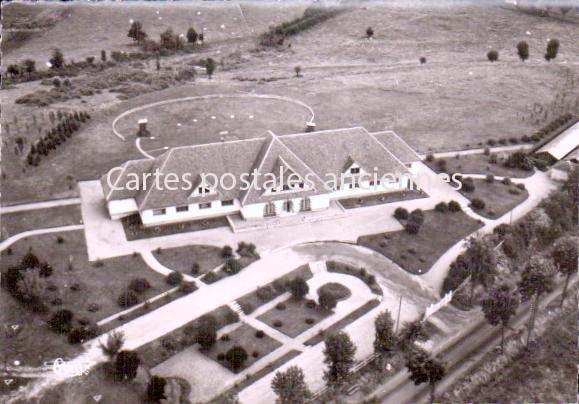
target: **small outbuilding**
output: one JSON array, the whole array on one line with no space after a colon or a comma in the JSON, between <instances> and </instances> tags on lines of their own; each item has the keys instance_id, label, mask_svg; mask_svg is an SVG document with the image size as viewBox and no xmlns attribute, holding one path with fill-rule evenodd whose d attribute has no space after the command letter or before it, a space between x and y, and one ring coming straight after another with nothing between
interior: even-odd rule
<instances>
[{"instance_id":1,"label":"small outbuilding","mask_svg":"<svg viewBox=\"0 0 579 404\"><path fill-rule=\"evenodd\" d=\"M576 149L579 147L579 122L576 123L549 142L544 145L535 153L536 157L553 162L562 160Z\"/></svg>"}]
</instances>

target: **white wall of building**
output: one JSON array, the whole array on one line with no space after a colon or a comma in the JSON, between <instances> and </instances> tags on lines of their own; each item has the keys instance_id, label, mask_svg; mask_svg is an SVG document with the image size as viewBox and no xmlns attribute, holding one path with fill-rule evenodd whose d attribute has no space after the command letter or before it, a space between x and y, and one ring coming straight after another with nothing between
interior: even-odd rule
<instances>
[{"instance_id":1,"label":"white wall of building","mask_svg":"<svg viewBox=\"0 0 579 404\"><path fill-rule=\"evenodd\" d=\"M117 220L131 215L138 212L138 207L136 203L134 198L129 198L127 199L110 201L106 204L110 215L113 220Z\"/></svg>"},{"instance_id":2,"label":"white wall of building","mask_svg":"<svg viewBox=\"0 0 579 404\"><path fill-rule=\"evenodd\" d=\"M156 215L154 214L155 210L146 210L141 213L141 219L144 226L150 226L174 223L186 221L210 218L228 215L236 213L240 211L240 205L238 201L234 199L234 204L230 206L223 206L221 201L211 201L211 207L202 209L198 203L188 205L188 211L184 212L178 212L176 206L165 208L165 213Z\"/></svg>"}]
</instances>

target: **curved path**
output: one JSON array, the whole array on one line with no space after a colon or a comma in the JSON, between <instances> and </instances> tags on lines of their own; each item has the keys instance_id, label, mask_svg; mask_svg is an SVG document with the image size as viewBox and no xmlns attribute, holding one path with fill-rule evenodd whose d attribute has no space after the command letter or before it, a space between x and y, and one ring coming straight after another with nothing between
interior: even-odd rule
<instances>
[{"instance_id":1,"label":"curved path","mask_svg":"<svg viewBox=\"0 0 579 404\"><path fill-rule=\"evenodd\" d=\"M276 100L284 101L292 103L302 107L308 110L311 116L310 117L309 122L313 122L315 115L313 108L301 101L293 98L275 95L244 93L239 94L212 94L200 96L194 96L165 100L133 108L118 115L114 120L112 124L113 133L119 138L124 141L126 140L125 136L118 131L116 127L119 120L133 113L153 107L167 104L191 101L196 100L219 99L228 98L256 98Z\"/></svg>"},{"instance_id":2,"label":"curved path","mask_svg":"<svg viewBox=\"0 0 579 404\"><path fill-rule=\"evenodd\" d=\"M84 224L78 225L71 225L56 227L41 229L32 230L19 233L5 240L0 243L0 251L2 251L21 239L32 236L54 233L60 232L80 230L84 229Z\"/></svg>"}]
</instances>

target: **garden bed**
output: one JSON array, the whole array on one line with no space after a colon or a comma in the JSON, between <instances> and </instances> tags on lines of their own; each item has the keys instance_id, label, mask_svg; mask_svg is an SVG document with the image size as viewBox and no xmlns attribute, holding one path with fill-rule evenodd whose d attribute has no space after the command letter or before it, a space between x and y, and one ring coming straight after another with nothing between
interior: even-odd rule
<instances>
[{"instance_id":1,"label":"garden bed","mask_svg":"<svg viewBox=\"0 0 579 404\"><path fill-rule=\"evenodd\" d=\"M369 273L363 268L358 269L350 265L341 262L333 261L327 261L326 266L328 272L342 273L343 274L354 276L358 278L368 285L372 292L378 295L383 295L383 291L376 281L375 276Z\"/></svg>"},{"instance_id":2,"label":"garden bed","mask_svg":"<svg viewBox=\"0 0 579 404\"><path fill-rule=\"evenodd\" d=\"M140 301L144 301L170 289L163 276L151 270L138 255L118 257L89 264L82 230L60 233L35 236L23 239L13 244L11 253L2 255L0 266L3 273L9 268L19 264L23 256L30 248L41 262L46 262L52 266L52 274L47 277L38 278L37 294L49 310L45 313L35 313L28 307L21 304L6 291L1 292L10 310L3 310L2 320L21 325L20 337L16 340L21 361L40 365L44 360L54 359L54 355L63 357L79 352L81 346L71 346L66 341L66 336L51 332L46 325L46 321L58 310L67 309L74 313L73 326L80 320L95 324L101 320L126 309L118 305L117 300L120 292L126 289L133 278L146 278L151 287L137 295ZM115 326L121 325L117 320Z\"/></svg>"},{"instance_id":3,"label":"garden bed","mask_svg":"<svg viewBox=\"0 0 579 404\"><path fill-rule=\"evenodd\" d=\"M303 278L305 280L311 279L313 276L308 264L304 264L287 274L264 286L260 286L256 290L245 295L237 300L237 302L243 310L245 314L249 314L259 307L281 295L287 290L286 283L290 280L299 277Z\"/></svg>"},{"instance_id":4,"label":"garden bed","mask_svg":"<svg viewBox=\"0 0 579 404\"><path fill-rule=\"evenodd\" d=\"M219 338L209 350L202 352L209 357L234 372L237 373L249 367L254 363L281 346L280 342L272 338L265 333L260 339L256 334L257 330L247 324L243 324L231 332ZM247 353L247 358L239 369L233 370L227 360L221 359L221 354L225 355L229 349L236 345L244 348Z\"/></svg>"},{"instance_id":5,"label":"garden bed","mask_svg":"<svg viewBox=\"0 0 579 404\"><path fill-rule=\"evenodd\" d=\"M529 171L518 168L510 168L499 162L495 163L490 162L490 156L483 153L477 154L469 154L459 155L459 159L455 156L451 157L438 158L426 163L430 168L439 173L444 172L449 173L480 174L484 175L489 174L502 177L525 178L533 175L534 171L529 169ZM443 172L440 167L440 160L444 160L446 168Z\"/></svg>"},{"instance_id":6,"label":"garden bed","mask_svg":"<svg viewBox=\"0 0 579 404\"><path fill-rule=\"evenodd\" d=\"M406 191L401 191L377 195L373 195L359 198L352 198L340 200L339 202L345 209L349 209L373 206L409 200L424 198L429 196L422 190Z\"/></svg>"},{"instance_id":7,"label":"garden bed","mask_svg":"<svg viewBox=\"0 0 579 404\"><path fill-rule=\"evenodd\" d=\"M276 329L290 337L294 338L311 328L332 314L332 311L321 308L320 306L310 301L288 298L285 302L281 303L259 316L257 319Z\"/></svg>"},{"instance_id":8,"label":"garden bed","mask_svg":"<svg viewBox=\"0 0 579 404\"><path fill-rule=\"evenodd\" d=\"M208 272L225 263L225 259L222 255L221 248L213 246L203 245L191 245L189 246L157 250L153 252L155 257L161 264L170 269L186 274L196 276ZM198 264L198 272L194 273L192 271L194 264Z\"/></svg>"},{"instance_id":9,"label":"garden bed","mask_svg":"<svg viewBox=\"0 0 579 404\"><path fill-rule=\"evenodd\" d=\"M134 215L121 219L127 240L130 241L149 238L159 237L182 233L193 232L222 227L228 227L228 223L226 217L222 217L198 220L186 222L149 227L145 227L141 224L140 219L137 215Z\"/></svg>"},{"instance_id":10,"label":"garden bed","mask_svg":"<svg viewBox=\"0 0 579 404\"><path fill-rule=\"evenodd\" d=\"M358 240L358 244L367 247L384 255L412 274L423 274L429 271L432 266L440 256L456 243L482 227L482 223L471 218L463 212L451 212L443 213L434 211L424 211L424 223L421 227L418 234L414 235L410 234L404 230L393 232L362 236Z\"/></svg>"},{"instance_id":11,"label":"garden bed","mask_svg":"<svg viewBox=\"0 0 579 404\"><path fill-rule=\"evenodd\" d=\"M473 183L475 187L474 191L469 193L463 190L459 191L470 200L479 199L485 203L484 209L472 209L482 216L493 219L499 218L527 199L529 195L527 189L519 189L514 184L506 185L497 179L490 183L483 179L473 179Z\"/></svg>"},{"instance_id":12,"label":"garden bed","mask_svg":"<svg viewBox=\"0 0 579 404\"><path fill-rule=\"evenodd\" d=\"M303 343L307 346L312 346L316 345L324 340L327 335L331 335L341 330L358 319L366 314L376 307L380 305L380 301L378 299L374 299L369 301L354 311L349 314L345 317L333 324L325 330L320 330L320 332Z\"/></svg>"}]
</instances>

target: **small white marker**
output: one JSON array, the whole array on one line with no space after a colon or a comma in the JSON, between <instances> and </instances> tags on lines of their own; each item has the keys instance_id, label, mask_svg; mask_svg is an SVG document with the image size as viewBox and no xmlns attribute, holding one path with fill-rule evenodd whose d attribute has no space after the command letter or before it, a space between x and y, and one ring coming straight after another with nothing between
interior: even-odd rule
<instances>
[{"instance_id":1,"label":"small white marker","mask_svg":"<svg viewBox=\"0 0 579 404\"><path fill-rule=\"evenodd\" d=\"M197 122L197 119L193 119L193 122Z\"/></svg>"},{"instance_id":2,"label":"small white marker","mask_svg":"<svg viewBox=\"0 0 579 404\"><path fill-rule=\"evenodd\" d=\"M249 115L249 119L253 119L255 117L253 115Z\"/></svg>"},{"instance_id":3,"label":"small white marker","mask_svg":"<svg viewBox=\"0 0 579 404\"><path fill-rule=\"evenodd\" d=\"M235 115L231 114L233 115L230 115L230 118L233 119L235 118Z\"/></svg>"},{"instance_id":4,"label":"small white marker","mask_svg":"<svg viewBox=\"0 0 579 404\"><path fill-rule=\"evenodd\" d=\"M216 116L211 116L211 119L214 120L216 119Z\"/></svg>"}]
</instances>

